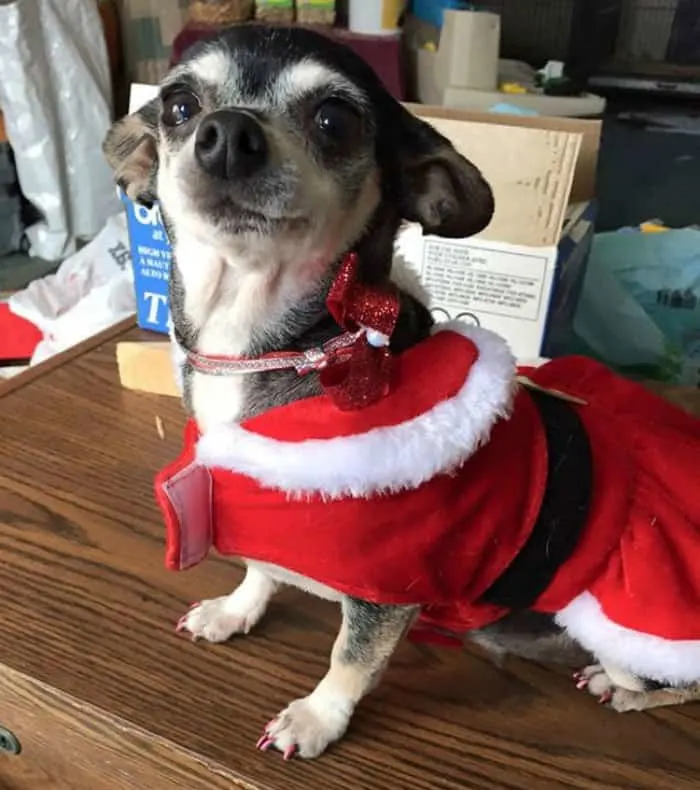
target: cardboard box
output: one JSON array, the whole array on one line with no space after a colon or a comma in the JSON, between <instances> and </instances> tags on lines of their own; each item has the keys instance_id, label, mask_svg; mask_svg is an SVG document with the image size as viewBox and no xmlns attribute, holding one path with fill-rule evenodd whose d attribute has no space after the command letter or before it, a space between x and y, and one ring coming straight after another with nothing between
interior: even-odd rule
<instances>
[{"instance_id":1,"label":"cardboard box","mask_svg":"<svg viewBox=\"0 0 700 790\"><path fill-rule=\"evenodd\" d=\"M456 240L421 235L420 229L410 225L397 238L397 249L408 264L416 270L433 298L433 310L443 318L464 318L492 329L507 339L519 360L556 356L565 348L571 329L593 236L595 212L595 178L601 123L594 121L471 113L410 104L409 108L430 122L481 169L494 190L496 209L491 224L479 235L470 239Z\"/></svg>"},{"instance_id":2,"label":"cardboard box","mask_svg":"<svg viewBox=\"0 0 700 790\"><path fill-rule=\"evenodd\" d=\"M409 17L405 26L407 58L411 65L415 96L423 104L481 112L489 111L493 107L504 102L544 116L579 117L598 117L605 110L605 99L596 95L587 93L579 96L549 96L534 92L517 94L499 92L499 83L505 81L500 73L505 61L499 61L500 35L500 16L482 11L445 10L443 27L439 30L414 17Z\"/></svg>"},{"instance_id":3,"label":"cardboard box","mask_svg":"<svg viewBox=\"0 0 700 790\"><path fill-rule=\"evenodd\" d=\"M437 316L465 316L504 335L521 359L555 355L564 347L571 328L593 235L595 210L595 179L601 123L593 121L470 113L409 104L409 109L431 123L483 170L496 195L496 213L489 227L479 236L461 241L421 235L419 228L408 226L396 242L400 253L419 273L432 297ZM167 303L170 250L157 207L148 210L125 199L135 274L139 326L166 333L169 326ZM135 110L157 91L149 86L134 86L131 105Z\"/></svg>"},{"instance_id":4,"label":"cardboard box","mask_svg":"<svg viewBox=\"0 0 700 790\"><path fill-rule=\"evenodd\" d=\"M169 332L170 322L168 303L169 277L172 254L158 206L148 208L135 204L122 193L121 197L125 206L134 274L138 325L144 329L164 333Z\"/></svg>"},{"instance_id":5,"label":"cardboard box","mask_svg":"<svg viewBox=\"0 0 700 790\"><path fill-rule=\"evenodd\" d=\"M432 63L435 84L448 85L476 90L493 91L497 89L500 46L500 17L496 14L478 11L444 11L444 20L437 53L425 52L433 56Z\"/></svg>"}]
</instances>

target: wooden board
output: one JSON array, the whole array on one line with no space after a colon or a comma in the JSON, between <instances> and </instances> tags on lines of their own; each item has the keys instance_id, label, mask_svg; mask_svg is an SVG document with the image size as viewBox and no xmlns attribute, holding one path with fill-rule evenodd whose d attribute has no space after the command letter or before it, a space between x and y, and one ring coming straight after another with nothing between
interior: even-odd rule
<instances>
[{"instance_id":1,"label":"wooden board","mask_svg":"<svg viewBox=\"0 0 700 790\"><path fill-rule=\"evenodd\" d=\"M166 341L123 341L116 344L116 356L120 382L123 387L132 390L173 397L179 397L180 393L175 379L173 362L170 343Z\"/></svg>"}]
</instances>

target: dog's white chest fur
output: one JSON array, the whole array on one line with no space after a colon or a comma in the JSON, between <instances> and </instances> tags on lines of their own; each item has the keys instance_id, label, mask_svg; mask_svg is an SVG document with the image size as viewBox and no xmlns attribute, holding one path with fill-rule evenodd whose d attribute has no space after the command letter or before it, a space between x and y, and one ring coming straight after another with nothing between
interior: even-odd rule
<instances>
[{"instance_id":1,"label":"dog's white chest fur","mask_svg":"<svg viewBox=\"0 0 700 790\"><path fill-rule=\"evenodd\" d=\"M234 355L242 353L250 343L252 328L261 323L261 310L265 302L258 297L262 278L250 272L243 273L213 248L200 242L193 237L185 235L177 242L176 259L184 291L184 310L187 317L198 330L197 350L203 354ZM231 423L239 420L243 405L243 376L213 376L194 372L192 378L192 408L201 427L205 430L218 423Z\"/></svg>"}]
</instances>

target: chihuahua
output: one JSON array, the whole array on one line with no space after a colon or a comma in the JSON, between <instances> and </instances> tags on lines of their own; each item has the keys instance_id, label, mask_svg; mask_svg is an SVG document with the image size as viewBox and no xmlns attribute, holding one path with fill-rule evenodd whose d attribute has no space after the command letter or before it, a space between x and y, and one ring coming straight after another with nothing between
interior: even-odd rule
<instances>
[{"instance_id":1,"label":"chihuahua","mask_svg":"<svg viewBox=\"0 0 700 790\"><path fill-rule=\"evenodd\" d=\"M174 252L169 292L174 340L179 347L218 357L257 359L274 352L304 351L322 346L342 333L327 307L327 297L340 262L350 250L358 256L361 281L379 286L393 278L398 288L399 309L390 352L400 354L430 337L433 321L420 287L398 268L392 268L395 239L403 221L418 223L426 234L462 238L479 232L489 224L494 208L491 190L476 167L454 149L450 142L391 97L369 66L346 47L307 29L244 25L194 47L163 81L158 97L112 127L103 146L118 182L133 201L159 204ZM248 560L244 580L232 594L197 604L184 617L180 626L194 637L221 643L235 634L247 634L262 618L270 600L281 585L292 585L340 604L343 618L326 675L309 695L290 704L267 728L258 746L276 748L286 756L316 757L345 733L356 705L378 680L400 640L419 614L417 605L370 603L273 564ZM184 358L181 371L185 406L202 431L249 420L272 409L321 394L319 374L299 375L293 370L260 371L244 376L208 375ZM472 635L477 642L499 654L511 653L534 659L576 661L588 654L550 615L524 611L510 614ZM648 700L642 707L693 698L698 688L665 689L639 678L613 676L595 664L578 680L603 694L615 682Z\"/></svg>"}]
</instances>

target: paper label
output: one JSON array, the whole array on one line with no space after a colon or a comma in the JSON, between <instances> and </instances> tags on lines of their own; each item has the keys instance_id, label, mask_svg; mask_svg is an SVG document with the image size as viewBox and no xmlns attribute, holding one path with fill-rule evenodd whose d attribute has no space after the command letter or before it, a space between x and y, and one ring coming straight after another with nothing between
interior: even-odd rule
<instances>
[{"instance_id":1,"label":"paper label","mask_svg":"<svg viewBox=\"0 0 700 790\"><path fill-rule=\"evenodd\" d=\"M505 337L518 358L535 358L539 356L550 297L557 252L555 247L526 247L476 239L444 239L432 236L423 237L418 229L410 227L401 232L397 244L397 251L407 264L416 271L431 297L431 307L437 320L466 320L493 330Z\"/></svg>"},{"instance_id":2,"label":"paper label","mask_svg":"<svg viewBox=\"0 0 700 790\"><path fill-rule=\"evenodd\" d=\"M546 271L547 259L544 255L530 255L491 248L474 248L462 244L430 239L425 244L421 275L424 284L431 294L437 305L442 305L451 310L467 310L534 321L539 319Z\"/></svg>"}]
</instances>

